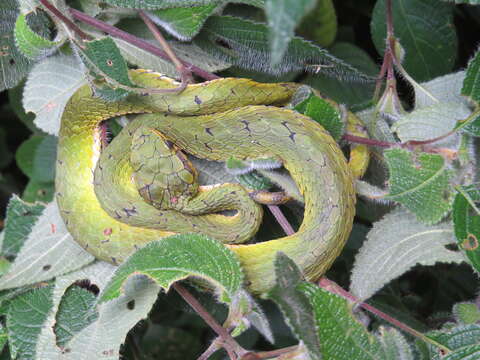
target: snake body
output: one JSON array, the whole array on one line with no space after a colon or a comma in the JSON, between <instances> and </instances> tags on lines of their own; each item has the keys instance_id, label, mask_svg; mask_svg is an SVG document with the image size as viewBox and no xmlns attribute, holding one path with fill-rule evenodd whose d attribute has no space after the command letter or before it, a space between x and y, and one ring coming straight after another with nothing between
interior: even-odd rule
<instances>
[{"instance_id":1,"label":"snake body","mask_svg":"<svg viewBox=\"0 0 480 360\"><path fill-rule=\"evenodd\" d=\"M59 137L56 179L56 196L62 216L74 239L98 258L117 264L144 244L178 232L201 231L225 243L238 257L245 273L249 289L256 293L263 293L272 287L275 279L273 265L276 252L283 251L296 262L308 280L316 279L326 271L341 250L351 230L354 215L355 195L352 176L342 152L326 130L309 118L290 110L261 104L283 104L293 95L295 87L288 84L260 84L249 80L221 79L201 84L191 85L182 93L130 98L122 102L108 103L94 97L88 85L79 89L69 101L63 115ZM135 129L142 126L162 135L177 147L201 158L223 162L231 157L248 160L267 158L277 158L291 174L305 200L304 220L296 234L256 244L230 244L246 240L231 237L240 232L242 238L251 237L258 227L260 210L243 194L233 207L239 209L236 216L228 217L218 214L183 214L176 210L160 210L143 201L131 179L134 169L124 153L125 141L120 134L117 149L113 141L102 154L99 123L111 117L132 113L142 114L123 130L130 142ZM132 79L140 85L154 87L174 87L151 72L131 72ZM226 185L221 196L228 198L231 192L244 192L238 184L232 189ZM109 158L121 165L112 170L113 164L108 163ZM106 160L95 169L101 156ZM123 189L118 192L114 189L118 184ZM115 198L113 204L107 205L110 198Z\"/></svg>"}]
</instances>

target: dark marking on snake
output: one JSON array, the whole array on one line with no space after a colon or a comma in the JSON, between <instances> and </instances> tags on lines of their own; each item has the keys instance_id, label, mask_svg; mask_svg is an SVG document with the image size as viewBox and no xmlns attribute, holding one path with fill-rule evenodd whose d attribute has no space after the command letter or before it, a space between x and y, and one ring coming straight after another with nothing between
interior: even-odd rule
<instances>
[{"instance_id":1,"label":"dark marking on snake","mask_svg":"<svg viewBox=\"0 0 480 360\"><path fill-rule=\"evenodd\" d=\"M194 98L194 102L198 105L202 104L202 100L196 95Z\"/></svg>"},{"instance_id":2,"label":"dark marking on snake","mask_svg":"<svg viewBox=\"0 0 480 360\"><path fill-rule=\"evenodd\" d=\"M249 122L246 120L241 120L240 122L244 124L245 125L244 130L246 130L250 133L251 131L249 127Z\"/></svg>"},{"instance_id":3,"label":"dark marking on snake","mask_svg":"<svg viewBox=\"0 0 480 360\"><path fill-rule=\"evenodd\" d=\"M213 149L207 144L209 143L204 143L204 145L208 150L213 151Z\"/></svg>"},{"instance_id":4,"label":"dark marking on snake","mask_svg":"<svg viewBox=\"0 0 480 360\"><path fill-rule=\"evenodd\" d=\"M118 263L116 258L115 257L111 257L111 258L113 265L118 266Z\"/></svg>"},{"instance_id":5,"label":"dark marking on snake","mask_svg":"<svg viewBox=\"0 0 480 360\"><path fill-rule=\"evenodd\" d=\"M207 127L206 126L205 131L206 133L212 136L214 136L212 132L211 133L211 128Z\"/></svg>"},{"instance_id":6,"label":"dark marking on snake","mask_svg":"<svg viewBox=\"0 0 480 360\"><path fill-rule=\"evenodd\" d=\"M169 148L167 149L172 149L174 147L174 143L168 140L163 141L165 142L165 145Z\"/></svg>"},{"instance_id":7,"label":"dark marking on snake","mask_svg":"<svg viewBox=\"0 0 480 360\"><path fill-rule=\"evenodd\" d=\"M108 239L103 240L101 242L102 244L107 243L111 240Z\"/></svg>"},{"instance_id":8,"label":"dark marking on snake","mask_svg":"<svg viewBox=\"0 0 480 360\"><path fill-rule=\"evenodd\" d=\"M118 210L114 210L116 220L117 219L121 219L122 218L121 215L116 211Z\"/></svg>"}]
</instances>

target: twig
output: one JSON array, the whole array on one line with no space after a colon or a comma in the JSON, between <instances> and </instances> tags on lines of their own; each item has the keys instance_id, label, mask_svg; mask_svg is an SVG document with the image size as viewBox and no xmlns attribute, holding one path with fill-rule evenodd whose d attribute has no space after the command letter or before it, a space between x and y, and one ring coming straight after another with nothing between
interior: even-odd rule
<instances>
[{"instance_id":1,"label":"twig","mask_svg":"<svg viewBox=\"0 0 480 360\"><path fill-rule=\"evenodd\" d=\"M163 50L152 44L144 40L119 29L106 23L92 17L84 13L72 8L69 9L72 16L76 19L100 30L110 35L121 39L144 50L162 58L162 59L169 60L168 55ZM220 78L220 77L210 72L204 70L188 62L181 60L183 65L197 75L204 79L209 80Z\"/></svg>"},{"instance_id":2,"label":"twig","mask_svg":"<svg viewBox=\"0 0 480 360\"><path fill-rule=\"evenodd\" d=\"M255 353L258 359L266 359L275 357L297 350L298 346L297 345L275 350L269 351L264 351Z\"/></svg>"},{"instance_id":3,"label":"twig","mask_svg":"<svg viewBox=\"0 0 480 360\"><path fill-rule=\"evenodd\" d=\"M54 15L58 18L71 30L75 33L83 40L90 40L93 38L92 37L84 32L75 24L67 17L63 14L53 5L47 0L39 0L42 5L46 8Z\"/></svg>"},{"instance_id":4,"label":"twig","mask_svg":"<svg viewBox=\"0 0 480 360\"><path fill-rule=\"evenodd\" d=\"M334 282L325 277L323 277L319 280L318 284L320 287L330 292L340 296L347 300L364 309L404 331L416 337L441 349L447 353L451 351L450 349L414 329L403 323L397 320L389 315L370 305L366 303L362 302L349 292L344 289Z\"/></svg>"},{"instance_id":5,"label":"twig","mask_svg":"<svg viewBox=\"0 0 480 360\"><path fill-rule=\"evenodd\" d=\"M172 62L175 66L177 70L180 75L181 81L178 91L185 89L187 85L193 81L191 71L186 68L173 51L170 46L161 33L157 27L143 10L139 10L139 15L145 23L155 38L159 43Z\"/></svg>"},{"instance_id":6,"label":"twig","mask_svg":"<svg viewBox=\"0 0 480 360\"><path fill-rule=\"evenodd\" d=\"M267 205L268 208L282 228L287 235L291 235L295 233L294 229L288 221L283 213L279 207L280 206L274 205Z\"/></svg>"},{"instance_id":7,"label":"twig","mask_svg":"<svg viewBox=\"0 0 480 360\"><path fill-rule=\"evenodd\" d=\"M217 339L214 339L207 349L196 359L198 360L206 360L221 347L218 340L219 340L219 338L215 338Z\"/></svg>"},{"instance_id":8,"label":"twig","mask_svg":"<svg viewBox=\"0 0 480 360\"><path fill-rule=\"evenodd\" d=\"M220 325L204 307L200 304L196 298L181 285L178 283L174 283L172 286L182 297L197 313L217 334L222 340L225 348L228 352L233 350L237 355L241 356L247 353L247 351L241 347L225 328Z\"/></svg>"}]
</instances>

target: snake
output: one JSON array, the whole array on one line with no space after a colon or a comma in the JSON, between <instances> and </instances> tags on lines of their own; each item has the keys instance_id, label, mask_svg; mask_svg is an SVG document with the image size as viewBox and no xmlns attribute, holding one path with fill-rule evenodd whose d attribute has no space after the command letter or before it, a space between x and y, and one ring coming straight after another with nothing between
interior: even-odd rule
<instances>
[{"instance_id":1,"label":"snake","mask_svg":"<svg viewBox=\"0 0 480 360\"><path fill-rule=\"evenodd\" d=\"M66 227L76 242L97 258L118 265L147 243L178 233L201 233L218 240L235 253L245 274L245 284L252 293L264 294L275 285L274 263L277 252L281 251L295 261L307 280L315 280L325 273L340 253L351 231L356 203L354 178L342 150L326 130L311 118L284 107L299 87L293 83L259 83L249 79L221 78L202 83L190 84L180 93L153 93L146 95L133 95L116 102L108 102L97 96L89 85L83 86L69 99L61 119L56 166L56 200ZM247 191L240 184L224 184L200 187L195 184L197 175L183 152L211 161L225 161L232 157L243 160L275 159L290 173L304 199L304 218L298 230L292 235L256 243L250 242L261 223L262 208L251 199ZM147 70L130 70L129 75L136 86L148 88L173 88L178 85L169 78ZM107 119L128 114L137 115L108 146L104 145L101 123ZM223 200L221 204L208 211L216 200ZM224 214L223 210L235 210L235 215ZM165 180L158 186L153 182L158 178Z\"/></svg>"}]
</instances>

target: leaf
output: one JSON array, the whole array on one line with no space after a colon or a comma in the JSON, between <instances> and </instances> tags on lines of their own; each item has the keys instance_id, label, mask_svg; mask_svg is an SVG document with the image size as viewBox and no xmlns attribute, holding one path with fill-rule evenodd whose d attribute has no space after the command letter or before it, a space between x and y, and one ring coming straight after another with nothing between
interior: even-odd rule
<instances>
[{"instance_id":1,"label":"leaf","mask_svg":"<svg viewBox=\"0 0 480 360\"><path fill-rule=\"evenodd\" d=\"M93 260L93 256L88 253L76 243L68 232L60 215L56 202L52 202L46 206L42 214L32 228L32 229L10 268L8 273L0 278L0 289L7 289L27 285L46 280L79 268L89 263Z\"/></svg>"},{"instance_id":2,"label":"leaf","mask_svg":"<svg viewBox=\"0 0 480 360\"><path fill-rule=\"evenodd\" d=\"M13 30L14 32L15 21L18 15L17 4L15 0L2 0L0 3L0 84L0 91L14 87L23 79L30 69L30 61L16 48Z\"/></svg>"},{"instance_id":3,"label":"leaf","mask_svg":"<svg viewBox=\"0 0 480 360\"><path fill-rule=\"evenodd\" d=\"M307 297L303 292L298 290L302 280L302 274L295 263L283 253L277 252L275 264L276 283L267 296L277 304L285 317L287 323L298 339L305 345L312 360L320 359L321 350L319 339L316 330L319 324L315 323L314 310Z\"/></svg>"},{"instance_id":4,"label":"leaf","mask_svg":"<svg viewBox=\"0 0 480 360\"><path fill-rule=\"evenodd\" d=\"M0 325L0 352L3 351L4 348L7 343L8 339L8 335L6 329L3 325Z\"/></svg>"},{"instance_id":5,"label":"leaf","mask_svg":"<svg viewBox=\"0 0 480 360\"><path fill-rule=\"evenodd\" d=\"M461 92L462 95L466 96L473 101L478 105L480 104L480 51L477 51L473 58L469 61L467 69Z\"/></svg>"},{"instance_id":6,"label":"leaf","mask_svg":"<svg viewBox=\"0 0 480 360\"><path fill-rule=\"evenodd\" d=\"M475 303L471 302L464 302L455 304L452 310L452 313L455 317L456 321L463 325L474 324L480 322L480 313L479 309Z\"/></svg>"},{"instance_id":7,"label":"leaf","mask_svg":"<svg viewBox=\"0 0 480 360\"><path fill-rule=\"evenodd\" d=\"M118 297L126 280L133 275L142 274L152 279L161 287L168 291L173 282L193 276L206 280L225 291L230 298L240 289L243 277L238 260L232 252L222 244L205 236L197 234L181 234L167 237L148 244L131 255L118 269L101 296L102 302Z\"/></svg>"},{"instance_id":8,"label":"leaf","mask_svg":"<svg viewBox=\"0 0 480 360\"><path fill-rule=\"evenodd\" d=\"M439 102L463 104L463 105L467 106L468 104L465 98L460 94L464 79L465 79L465 71L459 71L459 72L448 74L420 84L428 93L434 97L434 99L419 89L415 89L415 108L417 109L436 104Z\"/></svg>"},{"instance_id":9,"label":"leaf","mask_svg":"<svg viewBox=\"0 0 480 360\"><path fill-rule=\"evenodd\" d=\"M304 82L318 90L324 95L339 103L344 104L350 107L353 105L363 105L369 103L372 98L375 86L374 82L356 81L347 81L328 76L321 74L316 74L307 76ZM342 42L336 42L329 50L333 55L357 68L360 71L372 77L376 75L379 70L376 64L367 53L360 48L350 43Z\"/></svg>"},{"instance_id":10,"label":"leaf","mask_svg":"<svg viewBox=\"0 0 480 360\"><path fill-rule=\"evenodd\" d=\"M86 83L86 79L85 68L72 56L57 55L46 59L35 66L29 75L24 91L23 103L26 111L35 113L36 117L34 122L37 127L49 134L53 135L57 135L60 128L60 119L67 102L76 90Z\"/></svg>"},{"instance_id":11,"label":"leaf","mask_svg":"<svg viewBox=\"0 0 480 360\"><path fill-rule=\"evenodd\" d=\"M17 255L31 231L35 223L46 207L42 204L29 204L24 202L15 195L10 198L7 208L5 229L3 230L4 237L2 245L2 256L13 257Z\"/></svg>"},{"instance_id":12,"label":"leaf","mask_svg":"<svg viewBox=\"0 0 480 360\"><path fill-rule=\"evenodd\" d=\"M457 4L465 4L478 5L480 4L480 0L443 0L441 1L447 2L451 2Z\"/></svg>"},{"instance_id":13,"label":"leaf","mask_svg":"<svg viewBox=\"0 0 480 360\"><path fill-rule=\"evenodd\" d=\"M399 359L406 360L413 360L414 356L411 348L409 344L403 335L399 331L394 328L390 328L380 327L379 331L378 340L382 343L385 353L384 360L395 360Z\"/></svg>"},{"instance_id":14,"label":"leaf","mask_svg":"<svg viewBox=\"0 0 480 360\"><path fill-rule=\"evenodd\" d=\"M468 117L471 112L467 106L452 102L440 102L411 112L402 117L393 125L392 130L396 132L401 141L405 142L413 140L417 141L433 139L447 134L454 129L457 122ZM446 141L453 146L458 138L452 135L441 142L443 143Z\"/></svg>"},{"instance_id":15,"label":"leaf","mask_svg":"<svg viewBox=\"0 0 480 360\"><path fill-rule=\"evenodd\" d=\"M94 309L96 298L95 294L88 290L78 286L73 285L66 290L58 307L54 331L57 337L57 344L63 348L70 339L77 334L83 329L98 319L98 314Z\"/></svg>"},{"instance_id":16,"label":"leaf","mask_svg":"<svg viewBox=\"0 0 480 360\"><path fill-rule=\"evenodd\" d=\"M13 358L29 360L33 359L35 354L35 345L47 316L53 305L51 301L53 286L45 286L40 288L29 291L16 297L10 302L6 322L9 340L10 350Z\"/></svg>"},{"instance_id":17,"label":"leaf","mask_svg":"<svg viewBox=\"0 0 480 360\"><path fill-rule=\"evenodd\" d=\"M216 3L219 1L217 0L105 0L106 3L117 6L122 7L141 9L159 9L179 7L183 7L204 5Z\"/></svg>"},{"instance_id":18,"label":"leaf","mask_svg":"<svg viewBox=\"0 0 480 360\"><path fill-rule=\"evenodd\" d=\"M52 201L55 191L54 186L55 186L53 182L47 183L43 183L32 180L30 180L27 184L22 195L22 200L32 203L37 201L47 203Z\"/></svg>"},{"instance_id":19,"label":"leaf","mask_svg":"<svg viewBox=\"0 0 480 360\"><path fill-rule=\"evenodd\" d=\"M27 21L27 16L21 13L16 20L14 32L16 44L20 51L28 58L33 60L45 57L51 54L60 46L62 42L61 40L53 41L47 39L41 36L31 29Z\"/></svg>"},{"instance_id":20,"label":"leaf","mask_svg":"<svg viewBox=\"0 0 480 360\"><path fill-rule=\"evenodd\" d=\"M267 0L265 4L265 11L267 19L269 31L269 45L271 57L271 61L270 65L274 68L281 63L282 58L286 51L289 43L293 37L295 28L302 18L316 6L316 0Z\"/></svg>"},{"instance_id":21,"label":"leaf","mask_svg":"<svg viewBox=\"0 0 480 360\"><path fill-rule=\"evenodd\" d=\"M34 162L33 156L37 148L38 148L44 137L43 136L33 135L29 139L25 141L19 146L15 155L17 165L22 171L26 175L30 178L33 176L33 172Z\"/></svg>"},{"instance_id":22,"label":"leaf","mask_svg":"<svg viewBox=\"0 0 480 360\"><path fill-rule=\"evenodd\" d=\"M310 117L324 127L336 141L340 140L343 134L345 128L345 124L342 118L341 110L333 105L329 102L316 96L312 96L295 106L295 110L296 110L305 115Z\"/></svg>"},{"instance_id":23,"label":"leaf","mask_svg":"<svg viewBox=\"0 0 480 360\"><path fill-rule=\"evenodd\" d=\"M393 20L395 35L399 40L405 52L405 57L403 61L403 65L408 73L418 81L425 81L450 72L454 65L457 52L457 38L452 14L453 7L449 4L442 3L437 0L398 0L393 3ZM379 0L376 4L372 15L371 30L373 41L379 53L383 54L385 47L386 31L385 0Z\"/></svg>"},{"instance_id":24,"label":"leaf","mask_svg":"<svg viewBox=\"0 0 480 360\"><path fill-rule=\"evenodd\" d=\"M414 154L402 149L391 149L384 152L388 166L390 175L389 181L390 185L389 194L384 198L395 201L402 204L415 214L420 221L428 224L432 224L440 221L451 210L451 188L449 182L451 174L447 169L445 161L440 155L423 153L418 154Z\"/></svg>"},{"instance_id":25,"label":"leaf","mask_svg":"<svg viewBox=\"0 0 480 360\"><path fill-rule=\"evenodd\" d=\"M318 287L313 284L304 282L298 286L298 290L306 295L314 310L315 320L315 324L322 344L321 353L324 359L347 360L385 359L382 347L378 340L373 336L369 334L365 328L354 316L349 305L346 300L338 296Z\"/></svg>"},{"instance_id":26,"label":"leaf","mask_svg":"<svg viewBox=\"0 0 480 360\"><path fill-rule=\"evenodd\" d=\"M28 177L38 182L53 182L55 177L55 166L57 146L57 138L51 135L43 136L38 136L34 135L20 146L17 151L16 156L17 164Z\"/></svg>"},{"instance_id":27,"label":"leaf","mask_svg":"<svg viewBox=\"0 0 480 360\"><path fill-rule=\"evenodd\" d=\"M428 337L433 339L443 345L452 350L453 351L445 355L436 348L429 344L430 352L433 355L430 360L473 360L477 358L480 353L480 347L479 343L480 339L480 326L476 324L459 326L458 326L443 332L435 331L427 334ZM469 354L474 356L465 356Z\"/></svg>"},{"instance_id":28,"label":"leaf","mask_svg":"<svg viewBox=\"0 0 480 360\"><path fill-rule=\"evenodd\" d=\"M306 14L297 30L298 33L302 36L312 40L319 45L323 47L330 47L335 40L337 33L338 24L337 23L337 18L334 5L332 0L319 0L313 10Z\"/></svg>"},{"instance_id":29,"label":"leaf","mask_svg":"<svg viewBox=\"0 0 480 360\"><path fill-rule=\"evenodd\" d=\"M214 3L206 5L182 8L176 8L156 10L152 11L148 14L152 20L158 25L163 27L168 32L176 38L183 41L189 41L198 33L208 17L214 13L218 7L218 3Z\"/></svg>"},{"instance_id":30,"label":"leaf","mask_svg":"<svg viewBox=\"0 0 480 360\"><path fill-rule=\"evenodd\" d=\"M480 212L477 204L480 202L480 190L474 185L465 187L461 186L457 188L458 192L455 197L453 205L453 218L455 235L460 248L464 251L473 267L475 268L477 272L480 271L480 250L479 246L480 230Z\"/></svg>"},{"instance_id":31,"label":"leaf","mask_svg":"<svg viewBox=\"0 0 480 360\"><path fill-rule=\"evenodd\" d=\"M325 74L343 78L359 80L372 80L369 76L362 73L350 65L332 55L327 51L298 37L292 39L282 60L273 70L270 66L270 57L268 45L268 27L264 25L238 18L227 16L211 16L207 21L201 32L194 40L201 48L219 58L242 68L255 70L278 75L293 71L309 70L315 72L319 71Z\"/></svg>"},{"instance_id":32,"label":"leaf","mask_svg":"<svg viewBox=\"0 0 480 360\"><path fill-rule=\"evenodd\" d=\"M438 262L455 263L460 263L465 260L459 252L447 249L447 245L454 243L453 230L450 223L442 223L431 227L418 222L413 215L402 209L395 209L373 225L367 236L366 240L356 257L352 272L350 290L353 294L363 300L367 299L389 282L405 273L417 264L426 265L433 265Z\"/></svg>"}]
</instances>

